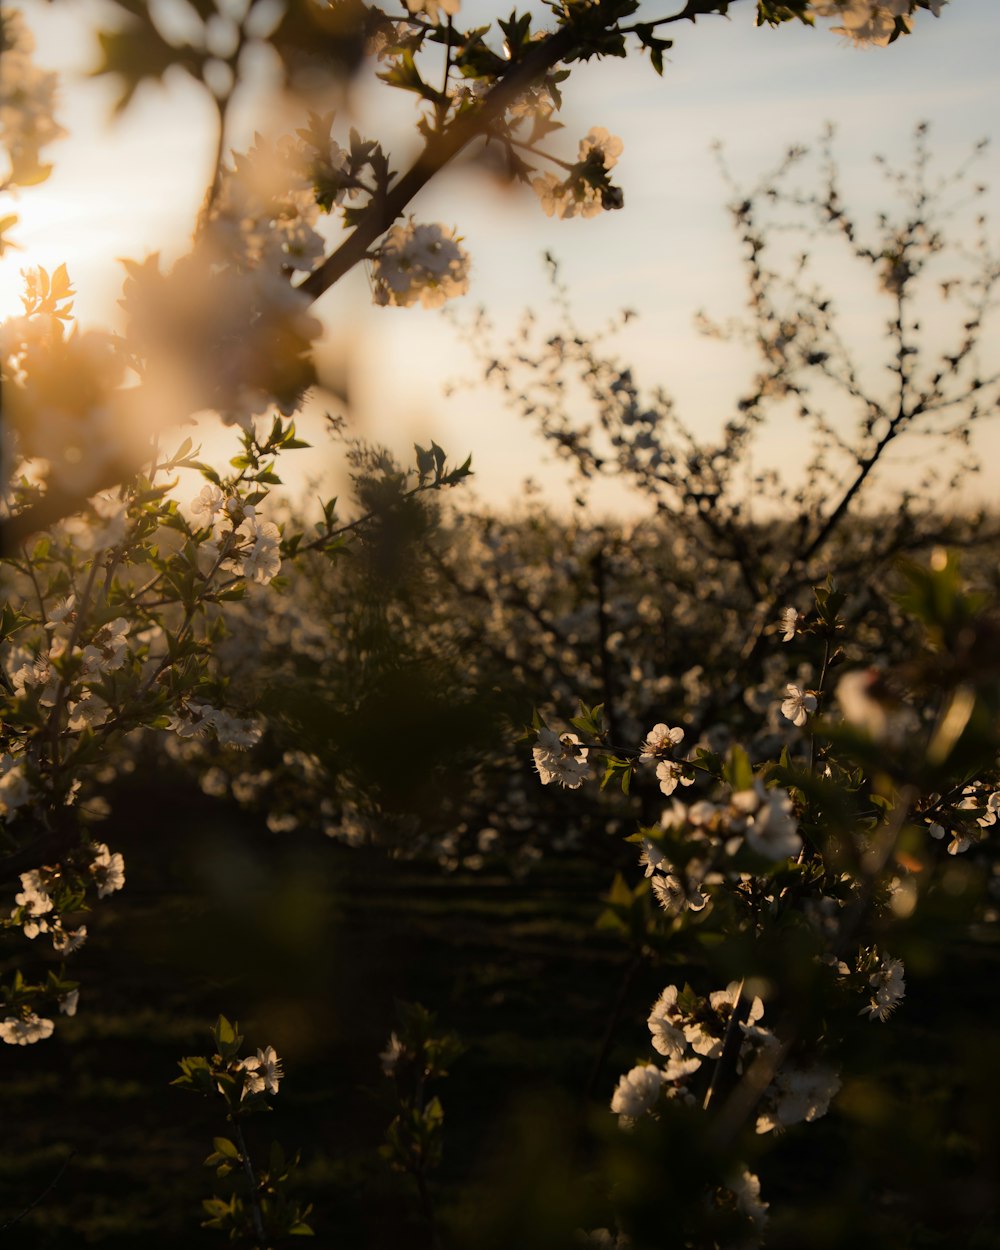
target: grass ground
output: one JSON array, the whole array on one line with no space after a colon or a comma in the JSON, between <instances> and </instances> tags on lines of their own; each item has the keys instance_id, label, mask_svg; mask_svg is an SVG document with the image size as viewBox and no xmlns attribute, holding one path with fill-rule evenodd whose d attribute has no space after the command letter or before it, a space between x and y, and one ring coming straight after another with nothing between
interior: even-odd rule
<instances>
[{"instance_id":1,"label":"grass ground","mask_svg":"<svg viewBox=\"0 0 1000 1250\"><path fill-rule=\"evenodd\" d=\"M110 838L126 855L128 887L88 919L92 937L73 965L83 984L79 1014L43 1045L4 1049L4 1139L0 1151L0 1225L38 1201L5 1236L9 1245L31 1249L174 1250L224 1244L218 1234L200 1229L200 1199L211 1194L216 1178L202 1163L224 1124L211 1103L170 1087L180 1055L208 1051L208 1027L220 1012L240 1021L249 1049L273 1043L288 1072L273 1114L250 1123L251 1137L264 1148L272 1137L302 1150L301 1191L314 1205L318 1246L370 1250L430 1245L407 1178L390 1172L376 1153L393 1107L377 1057L395 1023L394 999L423 1002L468 1048L439 1092L446 1112L446 1155L433 1191L455 1247L557 1247L561 1230L587 1219L607 1223L599 1145L612 1120L605 1109L617 1075L649 1052L644 1019L665 975L646 968L634 979L592 1102L584 1093L628 955L616 940L593 929L607 873L580 862L550 863L519 884L497 875L452 876L301 834L274 838L198 795L151 795L133 804L130 830ZM1000 948L969 942L916 961L905 1006L891 1025L858 1028L848 1039L848 1080L833 1113L822 1123L793 1130L759 1166L772 1205L773 1246L1000 1246L996 1220L1000 1102L993 1071L1000 1040L995 989ZM663 1245L672 1245L666 1210Z\"/></svg>"}]
</instances>

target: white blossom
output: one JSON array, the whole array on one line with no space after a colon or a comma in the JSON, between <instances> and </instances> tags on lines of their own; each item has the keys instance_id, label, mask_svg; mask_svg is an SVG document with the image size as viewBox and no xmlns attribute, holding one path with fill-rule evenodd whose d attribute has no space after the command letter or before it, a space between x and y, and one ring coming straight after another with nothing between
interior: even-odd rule
<instances>
[{"instance_id":1,"label":"white blossom","mask_svg":"<svg viewBox=\"0 0 1000 1250\"><path fill-rule=\"evenodd\" d=\"M669 760L663 760L656 766L656 774L661 792L666 796L673 794L678 784L689 786L694 783L694 777L689 775L685 772L682 764Z\"/></svg>"},{"instance_id":2,"label":"white blossom","mask_svg":"<svg viewBox=\"0 0 1000 1250\"><path fill-rule=\"evenodd\" d=\"M581 163L585 162L594 154L599 157L604 168L608 170L614 167L623 150L623 141L619 137L612 135L603 127L593 127L579 144L578 158Z\"/></svg>"},{"instance_id":3,"label":"white blossom","mask_svg":"<svg viewBox=\"0 0 1000 1250\"><path fill-rule=\"evenodd\" d=\"M698 912L707 907L708 899L694 879L692 869L696 867L696 861L690 861L683 877L672 871L664 874L656 873L651 883L652 891L662 909L670 915L676 915L686 910Z\"/></svg>"},{"instance_id":4,"label":"white blossom","mask_svg":"<svg viewBox=\"0 0 1000 1250\"><path fill-rule=\"evenodd\" d=\"M7 1016L0 1024L0 1039L11 1045L28 1045L50 1037L54 1030L54 1021L40 1017L31 1011L24 1017Z\"/></svg>"},{"instance_id":5,"label":"white blossom","mask_svg":"<svg viewBox=\"0 0 1000 1250\"><path fill-rule=\"evenodd\" d=\"M600 191L584 179L572 177L562 180L550 171L532 178L531 187L539 197L543 210L547 216L563 219L579 215L585 218L594 217L603 210Z\"/></svg>"},{"instance_id":6,"label":"white blossom","mask_svg":"<svg viewBox=\"0 0 1000 1250\"><path fill-rule=\"evenodd\" d=\"M204 517L205 523L210 523L218 512L224 507L225 497L219 486L212 483L206 483L196 497L190 501L189 507L193 517Z\"/></svg>"},{"instance_id":7,"label":"white blossom","mask_svg":"<svg viewBox=\"0 0 1000 1250\"><path fill-rule=\"evenodd\" d=\"M59 1011L63 1014L71 1017L76 1015L79 997L79 989L73 989L60 996L58 1000Z\"/></svg>"},{"instance_id":8,"label":"white blossom","mask_svg":"<svg viewBox=\"0 0 1000 1250\"><path fill-rule=\"evenodd\" d=\"M185 708L181 709L184 714L172 716L170 720L170 729L183 739L204 738L214 728L218 710L205 703L189 699Z\"/></svg>"},{"instance_id":9,"label":"white blossom","mask_svg":"<svg viewBox=\"0 0 1000 1250\"><path fill-rule=\"evenodd\" d=\"M744 1167L740 1175L729 1182L729 1187L736 1199L738 1209L752 1221L757 1231L761 1231L767 1225L769 1204L761 1200L761 1185L757 1176Z\"/></svg>"},{"instance_id":10,"label":"white blossom","mask_svg":"<svg viewBox=\"0 0 1000 1250\"><path fill-rule=\"evenodd\" d=\"M75 618L76 597L75 593L71 593L56 603L49 611L48 618L50 624L60 624L64 622L72 622Z\"/></svg>"},{"instance_id":11,"label":"white blossom","mask_svg":"<svg viewBox=\"0 0 1000 1250\"><path fill-rule=\"evenodd\" d=\"M273 1047L269 1046L264 1049L258 1048L257 1054L238 1061L235 1069L244 1072L244 1087L241 1097L262 1092L278 1094L280 1082L284 1075L281 1063Z\"/></svg>"},{"instance_id":12,"label":"white blossom","mask_svg":"<svg viewBox=\"0 0 1000 1250\"><path fill-rule=\"evenodd\" d=\"M716 1031L708 1027L708 1021L694 1020L686 1022L683 1029L685 1037L695 1053L709 1059L718 1059L723 1051L725 1029L740 996L741 984L734 980L723 990L710 993L709 1004L716 1017ZM744 1024L746 1029L752 1027L765 1014L762 999L756 996L751 1001Z\"/></svg>"},{"instance_id":13,"label":"white blossom","mask_svg":"<svg viewBox=\"0 0 1000 1250\"><path fill-rule=\"evenodd\" d=\"M44 886L41 871L36 869L20 874L22 891L15 895L15 899L18 904L24 907L33 914L43 914L53 909L53 902Z\"/></svg>"},{"instance_id":14,"label":"white blossom","mask_svg":"<svg viewBox=\"0 0 1000 1250\"><path fill-rule=\"evenodd\" d=\"M658 1097L663 1080L663 1073L653 1065L636 1066L629 1072L621 1077L611 1100L611 1110L619 1116L619 1124L623 1127L627 1127L653 1107Z\"/></svg>"},{"instance_id":15,"label":"white blossom","mask_svg":"<svg viewBox=\"0 0 1000 1250\"><path fill-rule=\"evenodd\" d=\"M244 557L242 571L247 580L262 585L269 583L281 569L281 559L279 550L280 532L275 524L268 522L259 522L255 518L252 529L252 537L253 545Z\"/></svg>"},{"instance_id":16,"label":"white blossom","mask_svg":"<svg viewBox=\"0 0 1000 1250\"><path fill-rule=\"evenodd\" d=\"M682 1016L677 1004L678 990L676 986L671 985L666 987L651 1009L647 1022L652 1036L652 1046L658 1053L667 1057L677 1059L681 1058L686 1050L686 1040L681 1026Z\"/></svg>"},{"instance_id":17,"label":"white blossom","mask_svg":"<svg viewBox=\"0 0 1000 1250\"><path fill-rule=\"evenodd\" d=\"M96 882L98 898L102 898L122 888L125 883L124 858L119 852L111 853L107 845L102 843L94 847L95 857L90 866L90 871Z\"/></svg>"},{"instance_id":18,"label":"white blossom","mask_svg":"<svg viewBox=\"0 0 1000 1250\"><path fill-rule=\"evenodd\" d=\"M816 696L809 692L804 691L794 684L788 683L786 687L786 697L781 705L782 715L797 727L804 726L809 715L816 711L818 704Z\"/></svg>"},{"instance_id":19,"label":"white blossom","mask_svg":"<svg viewBox=\"0 0 1000 1250\"><path fill-rule=\"evenodd\" d=\"M35 657L30 657L13 670L11 680L15 695L19 698L26 698L30 691L38 690L37 699L41 705L47 707L54 706L59 683L58 674L51 664L51 659L57 657L65 646L62 640L56 640L47 655L43 653Z\"/></svg>"},{"instance_id":20,"label":"white blossom","mask_svg":"<svg viewBox=\"0 0 1000 1250\"><path fill-rule=\"evenodd\" d=\"M102 626L82 652L85 670L89 676L117 670L123 666L128 655L127 636L131 627L129 621L123 617L118 617Z\"/></svg>"},{"instance_id":21,"label":"white blossom","mask_svg":"<svg viewBox=\"0 0 1000 1250\"><path fill-rule=\"evenodd\" d=\"M408 223L395 225L389 230L377 252L372 271L374 299L377 304L406 307L420 302L425 308L438 308L448 299L464 294L468 290L469 258L452 229L438 224L415 224L411 219Z\"/></svg>"},{"instance_id":22,"label":"white blossom","mask_svg":"<svg viewBox=\"0 0 1000 1250\"><path fill-rule=\"evenodd\" d=\"M678 727L669 727L663 723L658 723L650 731L643 743L640 755L640 761L652 761L658 759L672 747L680 744L684 738L684 730Z\"/></svg>"},{"instance_id":23,"label":"white blossom","mask_svg":"<svg viewBox=\"0 0 1000 1250\"><path fill-rule=\"evenodd\" d=\"M52 930L52 946L59 953L65 955L73 953L82 947L87 938L87 925L81 925L77 930L65 930L60 926Z\"/></svg>"},{"instance_id":24,"label":"white blossom","mask_svg":"<svg viewBox=\"0 0 1000 1250\"><path fill-rule=\"evenodd\" d=\"M867 1014L870 1018L885 1022L905 996L904 964L900 959L886 957L881 960L880 966L870 975L869 980L873 992L869 1004L858 1014Z\"/></svg>"},{"instance_id":25,"label":"white blossom","mask_svg":"<svg viewBox=\"0 0 1000 1250\"><path fill-rule=\"evenodd\" d=\"M529 87L511 103L507 111L508 118L512 123L524 119L531 119L537 117L548 117L556 110L556 104L546 83Z\"/></svg>"},{"instance_id":26,"label":"white blossom","mask_svg":"<svg viewBox=\"0 0 1000 1250\"><path fill-rule=\"evenodd\" d=\"M984 829L992 826L996 824L1000 815L1000 791L996 791L989 796L983 815L977 818L977 824Z\"/></svg>"},{"instance_id":27,"label":"white blossom","mask_svg":"<svg viewBox=\"0 0 1000 1250\"><path fill-rule=\"evenodd\" d=\"M839 19L844 25L832 27L833 33L845 36L856 46L884 46L889 43L899 18L907 32L912 29L912 18L910 14L910 0L811 0L810 8L817 16ZM939 16L941 8L948 0L933 0L931 8L935 16Z\"/></svg>"},{"instance_id":28,"label":"white blossom","mask_svg":"<svg viewBox=\"0 0 1000 1250\"><path fill-rule=\"evenodd\" d=\"M639 861L639 865L645 867L644 876L648 878L662 865L668 862L664 849L656 843L647 838L643 838Z\"/></svg>"},{"instance_id":29,"label":"white blossom","mask_svg":"<svg viewBox=\"0 0 1000 1250\"><path fill-rule=\"evenodd\" d=\"M797 830L797 822L794 816L791 799L787 792L779 789L767 789L759 778L752 788L735 793L732 797L731 803L737 814L733 822L733 829L743 833L749 846L759 854L773 861L797 855L803 846Z\"/></svg>"},{"instance_id":30,"label":"white blossom","mask_svg":"<svg viewBox=\"0 0 1000 1250\"><path fill-rule=\"evenodd\" d=\"M9 755L1 755L0 760L0 815L11 816L15 814L17 809L27 804L31 796L31 789L25 773L23 764Z\"/></svg>"},{"instance_id":31,"label":"white blossom","mask_svg":"<svg viewBox=\"0 0 1000 1250\"><path fill-rule=\"evenodd\" d=\"M766 1092L756 1124L757 1134L781 1129L801 1121L811 1122L825 1115L832 1099L840 1088L840 1076L832 1069L819 1065L806 1069L786 1065L778 1073Z\"/></svg>"},{"instance_id":32,"label":"white blossom","mask_svg":"<svg viewBox=\"0 0 1000 1250\"><path fill-rule=\"evenodd\" d=\"M575 789L580 787L588 773L588 749L582 746L578 737L570 732L559 736L545 727L538 729L538 743L532 751L536 769L543 785L554 781L568 788Z\"/></svg>"},{"instance_id":33,"label":"white blossom","mask_svg":"<svg viewBox=\"0 0 1000 1250\"><path fill-rule=\"evenodd\" d=\"M664 1082L670 1084L677 1082L683 1082L687 1076L691 1075L701 1067L703 1060L694 1056L670 1058L662 1070ZM668 1090L668 1096L672 1096L673 1092Z\"/></svg>"},{"instance_id":34,"label":"white blossom","mask_svg":"<svg viewBox=\"0 0 1000 1250\"><path fill-rule=\"evenodd\" d=\"M87 728L94 728L103 725L108 719L111 711L108 704L98 695L88 691L80 700L68 703L68 728L76 733Z\"/></svg>"}]
</instances>

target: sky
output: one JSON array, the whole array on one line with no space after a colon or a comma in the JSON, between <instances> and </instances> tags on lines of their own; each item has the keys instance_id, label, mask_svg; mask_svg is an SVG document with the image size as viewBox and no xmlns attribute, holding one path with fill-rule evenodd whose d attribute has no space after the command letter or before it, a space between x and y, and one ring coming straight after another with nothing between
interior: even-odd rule
<instances>
[{"instance_id":1,"label":"sky","mask_svg":"<svg viewBox=\"0 0 1000 1250\"><path fill-rule=\"evenodd\" d=\"M737 246L725 207L727 196L710 145L721 139L737 182L750 184L793 143L812 143L831 121L848 202L870 217L886 197L872 159L877 152L902 161L917 121L930 121L932 147L946 171L1000 118L1000 4L995 0L953 0L939 19L919 12L914 34L885 49L853 49L821 24L754 29L751 4L736 2L729 18L707 17L677 26L662 80L640 56L576 67L567 85L559 142L568 156L591 126L602 125L625 141L615 180L625 189L625 210L586 220L551 221L530 191L511 193L464 167L439 176L411 206L417 218L457 226L473 259L470 294L452 305L452 316L467 321L481 304L500 328L499 344L529 306L549 326L543 252L557 256L580 328L598 332L613 312L626 306L638 313L613 348L648 387L665 386L691 425L709 434L720 427L746 383L753 360L740 348L703 339L692 320L700 309L721 320L738 313L744 299ZM114 85L85 76L96 60L94 25L106 12L97 0L51 6L26 0L23 7L37 39L36 62L63 75L61 119L70 136L47 150L55 174L18 200L20 252L0 260L0 315L16 310L20 268L66 262L78 290L77 312L84 325L114 325L122 272L117 259L161 251L169 258L185 249L211 167L214 138L213 108L198 87L180 75L141 90L122 120L110 122ZM326 327L322 360L345 362L350 374L353 429L406 455L411 444L436 439L457 462L471 452L478 498L505 507L521 498L523 478L532 476L554 503L564 504L574 493L536 435L480 383L443 393L451 382L476 379L477 367L449 318L421 309L382 309L371 306L367 276L358 269L316 305ZM357 93L353 123L397 153L396 169L413 146L414 98L382 88ZM247 146L255 128L295 122L267 88L266 74L256 90L243 94L229 135L232 147ZM869 368L880 367L872 328L885 313L870 298L845 290L844 303ZM301 423L318 440L291 475L298 487L310 475L338 476L315 407ZM779 415L761 447L762 458L791 472L802 451L789 418ZM614 485L596 495L597 505L628 512L637 504ZM462 16L484 22L510 6L465 0ZM981 172L998 189L998 154L989 152ZM979 440L987 457L1000 450L1000 437L986 429ZM208 455L229 446L210 430L203 430ZM640 18L670 10L644 0Z\"/></svg>"}]
</instances>

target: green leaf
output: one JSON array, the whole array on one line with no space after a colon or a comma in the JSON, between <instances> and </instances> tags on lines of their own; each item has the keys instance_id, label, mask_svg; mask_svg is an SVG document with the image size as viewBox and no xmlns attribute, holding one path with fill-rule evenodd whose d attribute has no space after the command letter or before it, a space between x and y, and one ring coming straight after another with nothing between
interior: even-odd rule
<instances>
[{"instance_id":1,"label":"green leaf","mask_svg":"<svg viewBox=\"0 0 1000 1250\"><path fill-rule=\"evenodd\" d=\"M434 99L438 93L424 82L415 63L413 52L407 49L401 52L397 61L391 68L376 76L390 85L403 90L413 91L425 98Z\"/></svg>"},{"instance_id":2,"label":"green leaf","mask_svg":"<svg viewBox=\"0 0 1000 1250\"><path fill-rule=\"evenodd\" d=\"M731 748L724 770L724 778L735 792L752 789L754 780L752 767L749 757L743 747L737 744Z\"/></svg>"},{"instance_id":3,"label":"green leaf","mask_svg":"<svg viewBox=\"0 0 1000 1250\"><path fill-rule=\"evenodd\" d=\"M97 32L102 60L91 76L110 74L121 79L121 92L113 110L118 115L128 107L137 88L146 80L159 81L172 65L180 65L196 78L200 78L200 72L205 56L189 46L175 47L162 37L149 16L143 12L141 20L130 21L114 30Z\"/></svg>"},{"instance_id":4,"label":"green leaf","mask_svg":"<svg viewBox=\"0 0 1000 1250\"><path fill-rule=\"evenodd\" d=\"M217 1153L227 1158L239 1161L240 1155L235 1145L230 1139L223 1137L214 1137L213 1144Z\"/></svg>"},{"instance_id":5,"label":"green leaf","mask_svg":"<svg viewBox=\"0 0 1000 1250\"><path fill-rule=\"evenodd\" d=\"M212 1034L220 1053L225 1057L235 1054L243 1039L238 1032L238 1025L231 1022L221 1014L212 1030Z\"/></svg>"}]
</instances>

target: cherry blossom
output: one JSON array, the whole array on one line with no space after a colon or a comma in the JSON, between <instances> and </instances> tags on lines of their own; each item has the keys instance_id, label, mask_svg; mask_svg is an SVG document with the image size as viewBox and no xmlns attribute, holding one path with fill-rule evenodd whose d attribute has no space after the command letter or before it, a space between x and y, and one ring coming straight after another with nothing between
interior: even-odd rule
<instances>
[{"instance_id":1,"label":"cherry blossom","mask_svg":"<svg viewBox=\"0 0 1000 1250\"><path fill-rule=\"evenodd\" d=\"M264 1092L271 1094L278 1094L280 1082L284 1075L281 1062L272 1045L262 1049L258 1048L257 1054L240 1060L236 1065L236 1070L244 1072L244 1087L242 1096Z\"/></svg>"},{"instance_id":2,"label":"cherry blossom","mask_svg":"<svg viewBox=\"0 0 1000 1250\"><path fill-rule=\"evenodd\" d=\"M554 781L568 788L575 789L580 787L589 771L587 763L588 749L582 746L578 737L571 733L558 735L543 726L538 732L538 744L533 749L533 756L542 784L549 784Z\"/></svg>"},{"instance_id":3,"label":"cherry blossom","mask_svg":"<svg viewBox=\"0 0 1000 1250\"><path fill-rule=\"evenodd\" d=\"M650 761L661 758L664 752L681 743L685 737L683 729L676 727L671 728L663 723L658 723L650 731L643 743L640 758L644 761Z\"/></svg>"},{"instance_id":4,"label":"cherry blossom","mask_svg":"<svg viewBox=\"0 0 1000 1250\"><path fill-rule=\"evenodd\" d=\"M102 898L124 887L125 882L124 859L120 852L111 853L107 845L99 842L94 848L95 856L90 867L90 871L97 885L98 898Z\"/></svg>"},{"instance_id":5,"label":"cherry blossom","mask_svg":"<svg viewBox=\"0 0 1000 1250\"><path fill-rule=\"evenodd\" d=\"M817 697L813 693L804 691L794 684L789 682L786 687L786 697L781 705L782 715L797 727L801 727L805 725L809 715L815 712L818 705Z\"/></svg>"},{"instance_id":6,"label":"cherry blossom","mask_svg":"<svg viewBox=\"0 0 1000 1250\"><path fill-rule=\"evenodd\" d=\"M619 1124L623 1127L627 1127L649 1110L655 1103L663 1083L663 1073L653 1065L641 1065L635 1067L621 1077L612 1097L611 1110L619 1116Z\"/></svg>"},{"instance_id":7,"label":"cherry blossom","mask_svg":"<svg viewBox=\"0 0 1000 1250\"><path fill-rule=\"evenodd\" d=\"M54 1022L49 1019L41 1018L32 1011L21 1017L8 1016L0 1023L0 1040L11 1045L28 1045L50 1037L54 1030Z\"/></svg>"},{"instance_id":8,"label":"cherry blossom","mask_svg":"<svg viewBox=\"0 0 1000 1250\"><path fill-rule=\"evenodd\" d=\"M787 607L782 610L779 619L779 627L782 632L782 642L790 642L795 636L800 618L797 610L793 607Z\"/></svg>"},{"instance_id":9,"label":"cherry blossom","mask_svg":"<svg viewBox=\"0 0 1000 1250\"><path fill-rule=\"evenodd\" d=\"M899 959L884 957L879 966L869 977L869 983L872 988L871 1002L858 1014L867 1014L870 1018L885 1022L905 996L904 963Z\"/></svg>"},{"instance_id":10,"label":"cherry blossom","mask_svg":"<svg viewBox=\"0 0 1000 1250\"><path fill-rule=\"evenodd\" d=\"M469 259L453 230L438 224L416 224L411 219L407 224L392 226L377 252L372 269L373 293L375 304L407 307L419 302L426 308L438 308L448 299L464 294L468 288Z\"/></svg>"}]
</instances>

